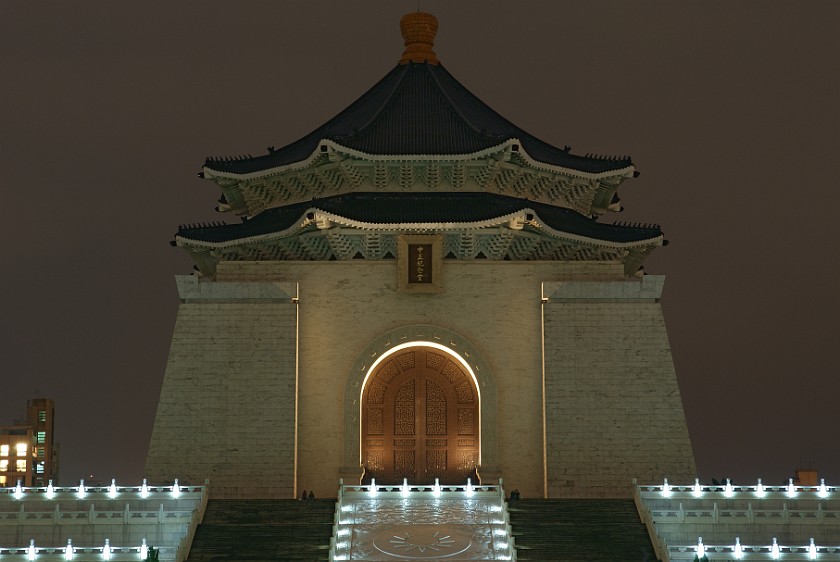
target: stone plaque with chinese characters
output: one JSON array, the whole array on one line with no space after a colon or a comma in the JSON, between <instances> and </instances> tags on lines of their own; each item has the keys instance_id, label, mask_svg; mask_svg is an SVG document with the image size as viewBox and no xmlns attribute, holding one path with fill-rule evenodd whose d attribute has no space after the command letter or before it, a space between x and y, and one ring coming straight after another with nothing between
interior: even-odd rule
<instances>
[{"instance_id":1,"label":"stone plaque with chinese characters","mask_svg":"<svg viewBox=\"0 0 840 562\"><path fill-rule=\"evenodd\" d=\"M408 277L409 283L432 283L433 273L433 267L431 258L432 248L432 244L408 244L408 269L409 267Z\"/></svg>"},{"instance_id":2,"label":"stone plaque with chinese characters","mask_svg":"<svg viewBox=\"0 0 840 562\"><path fill-rule=\"evenodd\" d=\"M424 293L436 293L442 291L441 269L442 271L442 237L433 235L402 235L399 239L398 278L398 287L401 292Z\"/></svg>"}]
</instances>

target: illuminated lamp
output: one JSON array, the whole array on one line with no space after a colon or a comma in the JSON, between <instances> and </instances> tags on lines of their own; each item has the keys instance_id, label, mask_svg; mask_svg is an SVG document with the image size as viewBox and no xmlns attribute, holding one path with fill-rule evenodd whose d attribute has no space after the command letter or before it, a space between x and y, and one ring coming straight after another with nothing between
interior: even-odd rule
<instances>
[{"instance_id":1,"label":"illuminated lamp","mask_svg":"<svg viewBox=\"0 0 840 562\"><path fill-rule=\"evenodd\" d=\"M698 559L699 558L703 558L705 555L705 548L702 541L702 537L698 537L698 543L696 547L696 551Z\"/></svg>"},{"instance_id":2,"label":"illuminated lamp","mask_svg":"<svg viewBox=\"0 0 840 562\"><path fill-rule=\"evenodd\" d=\"M787 495L792 498L795 496L796 492L794 484L792 478L789 478L789 482L787 488Z\"/></svg>"},{"instance_id":3,"label":"illuminated lamp","mask_svg":"<svg viewBox=\"0 0 840 562\"><path fill-rule=\"evenodd\" d=\"M437 498L441 497L441 487L439 483L439 478L435 478L435 483L433 489L433 496Z\"/></svg>"},{"instance_id":4,"label":"illuminated lamp","mask_svg":"<svg viewBox=\"0 0 840 562\"><path fill-rule=\"evenodd\" d=\"M143 537L141 546L139 550L140 558L142 560L146 560L148 557L148 548L147 543L145 537L144 539Z\"/></svg>"},{"instance_id":5,"label":"illuminated lamp","mask_svg":"<svg viewBox=\"0 0 840 562\"><path fill-rule=\"evenodd\" d=\"M776 537L773 538L773 543L771 547L771 558L775 560L776 560L780 559L781 555L779 547L777 541Z\"/></svg>"},{"instance_id":6,"label":"illuminated lamp","mask_svg":"<svg viewBox=\"0 0 840 562\"><path fill-rule=\"evenodd\" d=\"M140 489L140 497L144 499L148 497L149 495L149 488L147 484L147 479L144 478Z\"/></svg>"},{"instance_id":7,"label":"illuminated lamp","mask_svg":"<svg viewBox=\"0 0 840 562\"><path fill-rule=\"evenodd\" d=\"M106 560L110 560L111 558L111 552L110 541L106 537L105 542L103 549L103 559Z\"/></svg>"},{"instance_id":8,"label":"illuminated lamp","mask_svg":"<svg viewBox=\"0 0 840 562\"><path fill-rule=\"evenodd\" d=\"M402 497L408 497L409 493L409 488L407 480L407 478L404 478L403 484L400 489L401 489L401 493Z\"/></svg>"},{"instance_id":9,"label":"illuminated lamp","mask_svg":"<svg viewBox=\"0 0 840 562\"><path fill-rule=\"evenodd\" d=\"M817 556L817 552L813 537L810 539L809 552L809 559L812 560L816 560Z\"/></svg>"},{"instance_id":10,"label":"illuminated lamp","mask_svg":"<svg viewBox=\"0 0 840 562\"><path fill-rule=\"evenodd\" d=\"M734 555L735 559L740 560L743 558L743 549L740 543L740 538L736 536L736 542L734 548Z\"/></svg>"},{"instance_id":11,"label":"illuminated lamp","mask_svg":"<svg viewBox=\"0 0 840 562\"><path fill-rule=\"evenodd\" d=\"M53 481L50 479L48 483L48 485L46 489L46 495L47 499L53 499L55 494L55 490L53 485Z\"/></svg>"},{"instance_id":12,"label":"illuminated lamp","mask_svg":"<svg viewBox=\"0 0 840 562\"><path fill-rule=\"evenodd\" d=\"M828 493L827 488L825 484L824 479L821 479L821 482L818 491L818 495L820 498L824 498L828 497Z\"/></svg>"},{"instance_id":13,"label":"illuminated lamp","mask_svg":"<svg viewBox=\"0 0 840 562\"><path fill-rule=\"evenodd\" d=\"M108 497L114 500L117 496L117 488L115 483L115 479L112 479L111 485L109 486L108 491Z\"/></svg>"},{"instance_id":14,"label":"illuminated lamp","mask_svg":"<svg viewBox=\"0 0 840 562\"><path fill-rule=\"evenodd\" d=\"M14 498L18 500L22 499L23 495L23 492L20 479L19 481L18 479L15 489L14 494Z\"/></svg>"},{"instance_id":15,"label":"illuminated lamp","mask_svg":"<svg viewBox=\"0 0 840 562\"><path fill-rule=\"evenodd\" d=\"M724 496L728 498L729 498L733 497L734 493L733 487L730 479L727 479L726 482L724 490Z\"/></svg>"},{"instance_id":16,"label":"illuminated lamp","mask_svg":"<svg viewBox=\"0 0 840 562\"><path fill-rule=\"evenodd\" d=\"M32 539L31 538L29 547L27 549L27 560L32 561L36 559L36 548L34 544L34 539Z\"/></svg>"},{"instance_id":17,"label":"illuminated lamp","mask_svg":"<svg viewBox=\"0 0 840 562\"><path fill-rule=\"evenodd\" d=\"M693 489L693 496L697 498L701 497L702 495L702 490L701 486L699 482L699 478L695 478L695 483Z\"/></svg>"},{"instance_id":18,"label":"illuminated lamp","mask_svg":"<svg viewBox=\"0 0 840 562\"><path fill-rule=\"evenodd\" d=\"M375 478L371 478L371 483L369 487L369 496L374 498L377 494L377 489L375 481Z\"/></svg>"},{"instance_id":19,"label":"illuminated lamp","mask_svg":"<svg viewBox=\"0 0 840 562\"><path fill-rule=\"evenodd\" d=\"M173 485L172 490L172 497L175 498L179 498L181 494L181 490L180 488L178 479L176 478Z\"/></svg>"},{"instance_id":20,"label":"illuminated lamp","mask_svg":"<svg viewBox=\"0 0 840 562\"><path fill-rule=\"evenodd\" d=\"M670 497L671 493L671 489L667 479L665 477L664 482L662 489L662 496L665 497Z\"/></svg>"},{"instance_id":21,"label":"illuminated lamp","mask_svg":"<svg viewBox=\"0 0 840 562\"><path fill-rule=\"evenodd\" d=\"M466 492L466 496L471 498L474 494L474 489L471 482L471 478L468 478L467 481Z\"/></svg>"},{"instance_id":22,"label":"illuminated lamp","mask_svg":"<svg viewBox=\"0 0 840 562\"><path fill-rule=\"evenodd\" d=\"M762 499L765 495L765 490L760 477L757 481L756 496Z\"/></svg>"},{"instance_id":23,"label":"illuminated lamp","mask_svg":"<svg viewBox=\"0 0 840 562\"><path fill-rule=\"evenodd\" d=\"M78 487L77 494L78 499L84 499L85 495L85 492L84 479L81 479Z\"/></svg>"},{"instance_id":24,"label":"illuminated lamp","mask_svg":"<svg viewBox=\"0 0 840 562\"><path fill-rule=\"evenodd\" d=\"M73 549L71 541L71 539L68 539L67 545L64 550L64 559L67 560L72 560L73 558Z\"/></svg>"}]
</instances>

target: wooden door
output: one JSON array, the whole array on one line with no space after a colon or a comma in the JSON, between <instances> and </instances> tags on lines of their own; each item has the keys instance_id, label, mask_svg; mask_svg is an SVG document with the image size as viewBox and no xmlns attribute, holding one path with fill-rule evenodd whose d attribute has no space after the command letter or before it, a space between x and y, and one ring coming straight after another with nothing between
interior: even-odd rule
<instances>
[{"instance_id":1,"label":"wooden door","mask_svg":"<svg viewBox=\"0 0 840 562\"><path fill-rule=\"evenodd\" d=\"M474 475L478 458L479 435L478 426L478 395L470 375L447 354L434 348L416 347L399 352L381 364L368 380L363 396L362 457L366 470L366 480L375 477L380 484L398 484L406 477L411 484L430 484L438 477L441 483L460 483Z\"/></svg>"}]
</instances>

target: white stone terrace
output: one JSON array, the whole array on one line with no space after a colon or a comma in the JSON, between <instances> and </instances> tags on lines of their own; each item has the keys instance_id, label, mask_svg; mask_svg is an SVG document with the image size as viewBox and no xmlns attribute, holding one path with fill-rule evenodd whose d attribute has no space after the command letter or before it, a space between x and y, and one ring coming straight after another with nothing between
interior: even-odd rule
<instances>
[{"instance_id":1,"label":"white stone terrace","mask_svg":"<svg viewBox=\"0 0 840 562\"><path fill-rule=\"evenodd\" d=\"M207 488L202 486L180 486L177 481L173 485L160 486L148 485L145 481L139 486L117 486L114 481L110 486L85 487L83 480L77 487L22 487L0 489L0 562L73 560L80 562L110 560L115 562L144 560L150 547L158 549L160 561L179 562L186 560L196 527L203 516L207 501Z\"/></svg>"},{"instance_id":2,"label":"white stone terrace","mask_svg":"<svg viewBox=\"0 0 840 562\"><path fill-rule=\"evenodd\" d=\"M671 485L666 480L660 485L635 485L635 498L638 510L647 527L659 559L665 562L691 561L696 556L710 560L809 560L840 561L840 486L827 486L823 481L819 486L797 486L791 481L785 486L765 486L759 481L754 485L738 485L728 482L723 485L702 485L698 482L688 485Z\"/></svg>"},{"instance_id":3,"label":"white stone terrace","mask_svg":"<svg viewBox=\"0 0 840 562\"><path fill-rule=\"evenodd\" d=\"M478 561L515 560L515 551L501 482L497 485L474 486L469 482L465 485L444 485L422 486L405 483L401 486L383 486L373 483L368 486L350 486L340 485L336 510L333 538L331 542L330 560L376 561L444 559L449 562L469 560Z\"/></svg>"}]
</instances>

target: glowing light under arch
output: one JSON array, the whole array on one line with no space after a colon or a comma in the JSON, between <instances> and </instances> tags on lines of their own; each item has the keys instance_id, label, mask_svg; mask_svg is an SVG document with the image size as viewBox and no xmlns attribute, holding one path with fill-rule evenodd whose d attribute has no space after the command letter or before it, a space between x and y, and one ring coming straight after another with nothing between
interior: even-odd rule
<instances>
[{"instance_id":1,"label":"glowing light under arch","mask_svg":"<svg viewBox=\"0 0 840 562\"><path fill-rule=\"evenodd\" d=\"M359 463L362 464L363 425L361 421L363 417L362 409L364 392L371 375L380 364L387 358L396 353L411 347L427 347L436 349L443 352L458 362L469 374L472 380L474 387L478 394L478 427L481 428L481 417L482 413L481 400L481 390L476 375L466 360L451 348L435 342L424 340L415 340L397 345L380 355L367 370L361 386L359 397ZM481 466L482 452L482 445L483 433L479 432L478 465Z\"/></svg>"}]
</instances>

